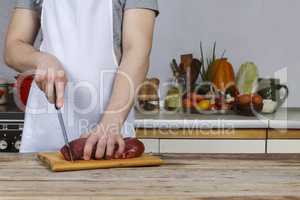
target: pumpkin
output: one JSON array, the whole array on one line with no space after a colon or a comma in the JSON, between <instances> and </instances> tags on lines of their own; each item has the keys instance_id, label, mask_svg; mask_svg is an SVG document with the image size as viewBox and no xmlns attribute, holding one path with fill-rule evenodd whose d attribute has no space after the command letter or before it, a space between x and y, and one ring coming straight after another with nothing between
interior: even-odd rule
<instances>
[{"instance_id":1,"label":"pumpkin","mask_svg":"<svg viewBox=\"0 0 300 200\"><path fill-rule=\"evenodd\" d=\"M218 59L213 63L212 72L213 77L212 82L218 90L219 90L224 93L225 93L230 89L234 95L232 96L236 96L238 93L236 87L235 76L233 68L230 62L225 58L220 58L222 59Z\"/></svg>"},{"instance_id":2,"label":"pumpkin","mask_svg":"<svg viewBox=\"0 0 300 200\"><path fill-rule=\"evenodd\" d=\"M221 59L216 59L218 60L213 61L213 63L212 63L208 66L207 73L207 80L211 82L213 81L214 77L214 76L216 73L217 65L218 67L221 61Z\"/></svg>"}]
</instances>

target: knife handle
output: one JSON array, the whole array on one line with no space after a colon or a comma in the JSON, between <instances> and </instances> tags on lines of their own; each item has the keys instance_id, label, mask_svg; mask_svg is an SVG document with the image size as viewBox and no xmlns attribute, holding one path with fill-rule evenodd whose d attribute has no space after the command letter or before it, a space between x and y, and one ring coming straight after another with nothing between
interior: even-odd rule
<instances>
[{"instance_id":1,"label":"knife handle","mask_svg":"<svg viewBox=\"0 0 300 200\"><path fill-rule=\"evenodd\" d=\"M54 95L54 102L55 100L54 105L56 110L60 110L60 109L57 105L57 92L55 82L54 85L54 92L53 97Z\"/></svg>"}]
</instances>

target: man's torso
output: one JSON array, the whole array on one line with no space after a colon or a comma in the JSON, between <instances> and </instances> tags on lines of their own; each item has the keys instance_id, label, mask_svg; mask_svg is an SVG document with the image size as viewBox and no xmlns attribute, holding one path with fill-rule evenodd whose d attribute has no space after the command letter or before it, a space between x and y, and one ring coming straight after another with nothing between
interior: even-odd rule
<instances>
[{"instance_id":1,"label":"man's torso","mask_svg":"<svg viewBox=\"0 0 300 200\"><path fill-rule=\"evenodd\" d=\"M118 60L120 63L122 52L122 26L124 10L126 9L139 8L150 9L154 11L158 14L158 5L157 0L112 0L113 10L113 29L114 49L115 53ZM41 13L42 8L43 0L16 0L16 8L22 8L31 9Z\"/></svg>"}]
</instances>

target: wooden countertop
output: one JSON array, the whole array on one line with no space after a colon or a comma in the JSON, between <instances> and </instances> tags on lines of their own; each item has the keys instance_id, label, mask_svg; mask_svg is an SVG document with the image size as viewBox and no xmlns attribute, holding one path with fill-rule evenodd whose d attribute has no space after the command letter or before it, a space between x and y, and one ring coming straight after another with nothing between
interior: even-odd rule
<instances>
[{"instance_id":1,"label":"wooden countertop","mask_svg":"<svg viewBox=\"0 0 300 200\"><path fill-rule=\"evenodd\" d=\"M37 161L34 155L28 154L1 154L0 159L0 199L14 200L57 199L82 199L87 196L91 199L141 199L205 199L209 200L226 199L275 199L277 200L296 199L300 198L300 155L287 154L285 155L268 155L264 154L254 155L247 154L239 155L200 155L196 154L166 155L161 156L166 161L166 165L160 167L111 169L73 172L59 173L53 173L48 170Z\"/></svg>"}]
</instances>

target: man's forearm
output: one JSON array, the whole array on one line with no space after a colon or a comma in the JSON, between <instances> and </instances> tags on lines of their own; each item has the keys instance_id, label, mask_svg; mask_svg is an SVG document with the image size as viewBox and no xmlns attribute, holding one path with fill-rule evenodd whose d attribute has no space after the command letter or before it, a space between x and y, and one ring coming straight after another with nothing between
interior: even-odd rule
<instances>
[{"instance_id":1,"label":"man's forearm","mask_svg":"<svg viewBox=\"0 0 300 200\"><path fill-rule=\"evenodd\" d=\"M119 67L117 76L116 76L112 93L106 112L101 120L100 124L106 126L112 126L121 128L128 115L134 102L136 91L145 79L149 66L149 59L152 46L155 18L155 14L153 11L145 9L127 9L124 15L123 30L123 55L121 63Z\"/></svg>"},{"instance_id":2,"label":"man's forearm","mask_svg":"<svg viewBox=\"0 0 300 200\"><path fill-rule=\"evenodd\" d=\"M31 45L21 41L12 41L7 43L5 55L5 60L7 65L20 72L23 72L36 69L38 60L41 55L41 53Z\"/></svg>"},{"instance_id":3,"label":"man's forearm","mask_svg":"<svg viewBox=\"0 0 300 200\"><path fill-rule=\"evenodd\" d=\"M122 61L119 67L118 72L115 79L112 93L110 101L107 107L106 112L103 117L101 121L102 122L110 124L115 123L121 125L126 119L133 105L136 92L137 88L144 82L149 66L149 54L147 53L139 52L135 50L130 50L124 54Z\"/></svg>"},{"instance_id":4,"label":"man's forearm","mask_svg":"<svg viewBox=\"0 0 300 200\"><path fill-rule=\"evenodd\" d=\"M40 26L40 21L39 14L35 11L27 9L15 9L14 13L13 13L11 21L8 28L5 43L5 49L4 58L7 65L20 72L31 70L36 68L38 58L40 54L38 50L33 47L34 42L38 33Z\"/></svg>"}]
</instances>

